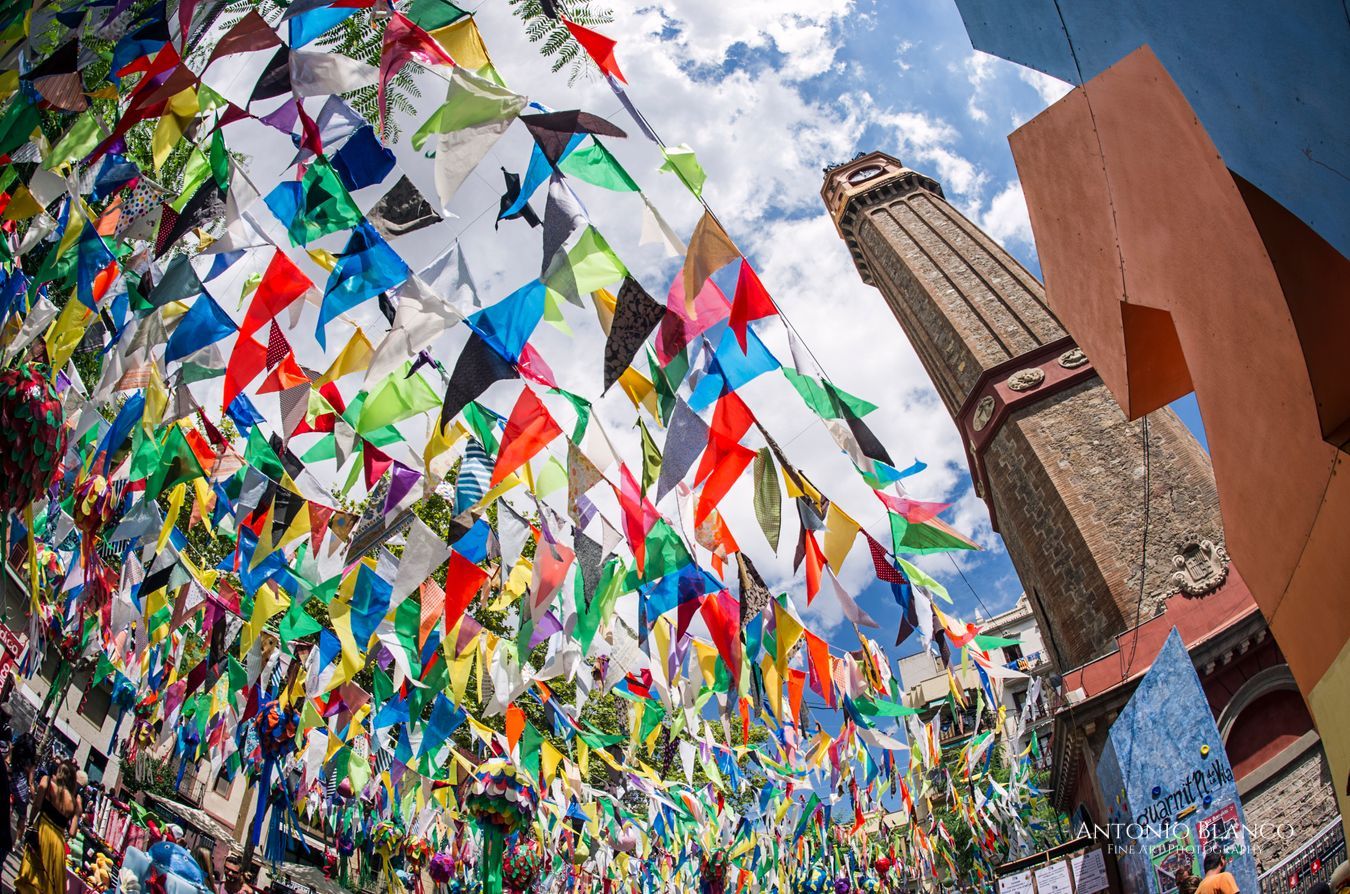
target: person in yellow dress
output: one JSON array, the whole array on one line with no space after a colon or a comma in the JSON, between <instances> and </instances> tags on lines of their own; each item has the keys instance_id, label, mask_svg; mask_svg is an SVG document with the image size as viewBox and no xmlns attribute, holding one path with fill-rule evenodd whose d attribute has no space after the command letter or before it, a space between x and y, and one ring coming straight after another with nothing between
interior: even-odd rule
<instances>
[{"instance_id":1,"label":"person in yellow dress","mask_svg":"<svg viewBox=\"0 0 1350 894\"><path fill-rule=\"evenodd\" d=\"M82 807L76 779L76 767L72 761L61 761L52 775L44 776L39 780L34 796L33 808L29 823L28 842L15 884L16 894L64 894L66 887L66 840L75 834Z\"/></svg>"}]
</instances>

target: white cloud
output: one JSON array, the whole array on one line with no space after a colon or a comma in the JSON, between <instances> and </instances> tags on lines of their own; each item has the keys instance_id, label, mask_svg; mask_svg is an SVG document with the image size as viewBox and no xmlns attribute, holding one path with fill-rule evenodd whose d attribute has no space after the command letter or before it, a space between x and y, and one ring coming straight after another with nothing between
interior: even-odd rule
<instances>
[{"instance_id":1,"label":"white cloud","mask_svg":"<svg viewBox=\"0 0 1350 894\"><path fill-rule=\"evenodd\" d=\"M978 223L992 238L1002 243L1019 243L1034 250L1034 240L1022 187L1019 181L1011 181L993 198L987 209L978 215Z\"/></svg>"},{"instance_id":2,"label":"white cloud","mask_svg":"<svg viewBox=\"0 0 1350 894\"><path fill-rule=\"evenodd\" d=\"M1057 101L1072 89L1072 85L1032 68L1018 66L1018 76L1026 83L1032 86L1045 104L1049 105Z\"/></svg>"}]
</instances>

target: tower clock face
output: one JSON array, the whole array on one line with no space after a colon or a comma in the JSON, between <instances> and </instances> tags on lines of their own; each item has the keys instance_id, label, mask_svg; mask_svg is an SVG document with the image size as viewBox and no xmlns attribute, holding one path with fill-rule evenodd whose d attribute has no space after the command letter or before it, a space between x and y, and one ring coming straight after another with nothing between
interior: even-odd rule
<instances>
[{"instance_id":1,"label":"tower clock face","mask_svg":"<svg viewBox=\"0 0 1350 894\"><path fill-rule=\"evenodd\" d=\"M848 182L851 184L858 184L871 179L883 173L883 167L873 165L858 169L848 176Z\"/></svg>"}]
</instances>

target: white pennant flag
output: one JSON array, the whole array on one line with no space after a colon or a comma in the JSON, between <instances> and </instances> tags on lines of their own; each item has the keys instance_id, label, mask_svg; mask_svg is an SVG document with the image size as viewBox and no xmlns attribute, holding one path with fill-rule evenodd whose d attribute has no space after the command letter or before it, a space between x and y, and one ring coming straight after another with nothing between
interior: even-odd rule
<instances>
[{"instance_id":1,"label":"white pennant flag","mask_svg":"<svg viewBox=\"0 0 1350 894\"><path fill-rule=\"evenodd\" d=\"M365 383L379 382L430 345L444 332L464 319L463 314L447 303L424 282L414 275L399 288L399 300L392 328L375 348L365 375Z\"/></svg>"},{"instance_id":2,"label":"white pennant flag","mask_svg":"<svg viewBox=\"0 0 1350 894\"><path fill-rule=\"evenodd\" d=\"M289 58L291 81L296 97L342 94L378 84L379 72L375 67L343 55L306 51L292 51Z\"/></svg>"},{"instance_id":3,"label":"white pennant flag","mask_svg":"<svg viewBox=\"0 0 1350 894\"><path fill-rule=\"evenodd\" d=\"M455 67L450 75L446 101L411 138L413 148L420 151L430 136L436 135L435 184L444 212L464 181L525 107L527 99L493 82L470 73L461 67Z\"/></svg>"}]
</instances>

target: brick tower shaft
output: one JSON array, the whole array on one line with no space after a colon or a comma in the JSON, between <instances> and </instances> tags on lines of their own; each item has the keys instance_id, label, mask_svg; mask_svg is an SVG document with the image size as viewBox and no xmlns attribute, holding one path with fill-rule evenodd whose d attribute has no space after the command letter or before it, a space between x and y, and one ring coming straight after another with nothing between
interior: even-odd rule
<instances>
[{"instance_id":1,"label":"brick tower shaft","mask_svg":"<svg viewBox=\"0 0 1350 894\"><path fill-rule=\"evenodd\" d=\"M1177 592L1199 595L1220 584L1227 567L1217 493L1207 454L1172 411L1165 409L1130 423L1045 303L1042 284L1000 246L945 200L940 185L882 153L873 153L829 170L821 193L864 281L877 286L909 339L962 435L977 492L986 502L1061 670L1074 668L1115 648L1117 635L1160 612L1166 599Z\"/></svg>"}]
</instances>

